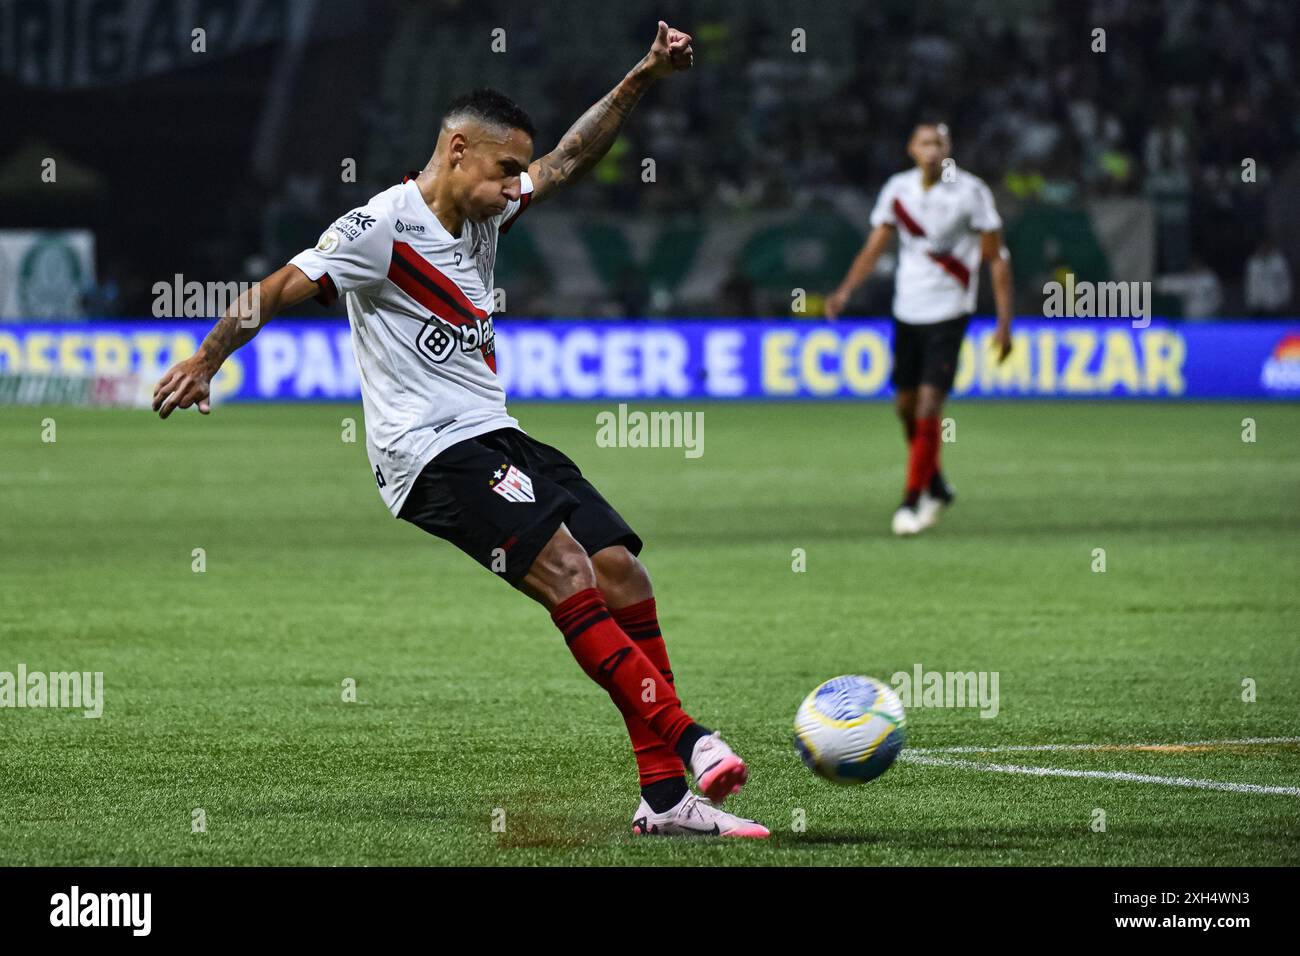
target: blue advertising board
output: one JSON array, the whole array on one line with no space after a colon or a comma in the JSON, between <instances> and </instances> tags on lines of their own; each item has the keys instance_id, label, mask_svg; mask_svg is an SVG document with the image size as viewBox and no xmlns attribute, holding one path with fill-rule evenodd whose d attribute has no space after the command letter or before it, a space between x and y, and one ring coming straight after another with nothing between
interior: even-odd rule
<instances>
[{"instance_id":1,"label":"blue advertising board","mask_svg":"<svg viewBox=\"0 0 1300 956\"><path fill-rule=\"evenodd\" d=\"M508 396L513 399L869 399L890 396L890 324L886 319L834 323L745 320L643 321L542 321L501 319L496 324L497 367ZM976 319L963 346L954 391L960 397L996 398L1293 399L1300 397L1300 321L1161 323L1135 329L1127 320L1038 319L1019 320L1014 327L1015 349L1000 366L991 352L992 321ZM115 376L133 373L152 381L174 361L192 353L211 326L209 321L144 320L78 323L0 323L0 374ZM361 389L346 320L302 321L273 321L229 360L213 386L216 400L353 400Z\"/></svg>"}]
</instances>

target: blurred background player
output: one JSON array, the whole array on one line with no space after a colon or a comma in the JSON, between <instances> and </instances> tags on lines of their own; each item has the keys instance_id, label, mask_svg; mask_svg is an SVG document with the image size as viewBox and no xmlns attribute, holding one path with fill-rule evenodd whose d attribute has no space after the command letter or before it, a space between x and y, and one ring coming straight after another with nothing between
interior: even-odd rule
<instances>
[{"instance_id":1,"label":"blurred background player","mask_svg":"<svg viewBox=\"0 0 1300 956\"><path fill-rule=\"evenodd\" d=\"M953 385L959 353L977 298L980 261L989 262L998 318L993 340L1000 364L1010 354L1013 289L1009 255L991 190L980 178L957 167L951 159L951 140L947 126L938 122L916 125L907 147L916 167L888 178L871 213L871 233L839 287L827 297L826 314L832 320L839 318L855 289L871 274L896 232L901 237L893 303L893 371L891 380L909 448L904 497L892 519L895 535L914 535L934 524L955 495L939 469L940 423L945 400Z\"/></svg>"}]
</instances>

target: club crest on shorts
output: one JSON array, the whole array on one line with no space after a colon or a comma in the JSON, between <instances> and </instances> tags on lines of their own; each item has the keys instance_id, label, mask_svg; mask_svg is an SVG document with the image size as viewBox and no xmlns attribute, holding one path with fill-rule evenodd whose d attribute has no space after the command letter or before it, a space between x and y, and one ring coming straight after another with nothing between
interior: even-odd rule
<instances>
[{"instance_id":1,"label":"club crest on shorts","mask_svg":"<svg viewBox=\"0 0 1300 956\"><path fill-rule=\"evenodd\" d=\"M494 473L488 483L494 492L500 495L508 501L517 502L535 502L532 479L514 466L503 463Z\"/></svg>"}]
</instances>

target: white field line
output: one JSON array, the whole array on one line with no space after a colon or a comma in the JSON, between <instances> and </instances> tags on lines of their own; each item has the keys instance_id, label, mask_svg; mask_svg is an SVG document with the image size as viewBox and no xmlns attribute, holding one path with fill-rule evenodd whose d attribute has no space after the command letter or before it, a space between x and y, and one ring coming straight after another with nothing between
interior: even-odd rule
<instances>
[{"instance_id":1,"label":"white field line","mask_svg":"<svg viewBox=\"0 0 1300 956\"><path fill-rule=\"evenodd\" d=\"M1300 798L1300 787L1282 787L1178 777L1170 777L1115 771L1093 771L983 763L976 761L935 757L914 754L905 758L908 762L930 766L942 766L991 772L1048 777L1082 778L1166 785L1202 789L1249 793L1286 795ZM900 760L906 755L900 753Z\"/></svg>"},{"instance_id":2,"label":"white field line","mask_svg":"<svg viewBox=\"0 0 1300 956\"><path fill-rule=\"evenodd\" d=\"M904 750L898 758L919 765L949 767L987 772L1047 777L1079 778L1142 783L1231 792L1282 795L1300 797L1300 787L1273 786L1181 777L1172 777L1117 771L1098 771L988 763L933 755L937 753L961 753L1082 751L1223 745L1232 746L1300 743L1298 737L1276 737L1192 742L1181 744L1156 744L1116 745L1092 744L995 747L991 748L967 747Z\"/></svg>"},{"instance_id":3,"label":"white field line","mask_svg":"<svg viewBox=\"0 0 1300 956\"><path fill-rule=\"evenodd\" d=\"M967 753L978 754L987 753L1078 751L1097 751L1136 750L1192 747L1269 745L1284 744L1300 744L1300 737L1267 737L1168 743L1100 744L1094 743L996 746L963 746L932 748L907 748L901 755L921 755Z\"/></svg>"}]
</instances>

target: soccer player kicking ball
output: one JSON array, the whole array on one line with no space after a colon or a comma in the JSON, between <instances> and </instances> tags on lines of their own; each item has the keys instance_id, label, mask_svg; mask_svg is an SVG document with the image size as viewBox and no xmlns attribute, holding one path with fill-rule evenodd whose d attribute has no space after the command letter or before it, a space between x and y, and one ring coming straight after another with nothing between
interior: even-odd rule
<instances>
[{"instance_id":1,"label":"soccer player kicking ball","mask_svg":"<svg viewBox=\"0 0 1300 956\"><path fill-rule=\"evenodd\" d=\"M696 722L681 707L659 625L650 579L638 559L643 542L563 453L526 435L506 410L504 392L496 377L492 315L496 241L526 209L587 172L606 153L639 98L654 81L692 65L691 37L660 22L651 50L616 87L578 119L551 153L532 161L534 126L521 108L499 92L481 89L456 99L444 115L435 150L425 167L334 222L317 242L260 283L260 298L244 297L219 320L194 356L174 365L155 387L153 406L163 417L192 404L209 413L209 383L226 358L278 312L312 297L328 302L345 295L362 388L368 454L380 495L395 515L449 541L547 608L581 668L608 693L624 717L639 769L642 799L632 825L637 834L767 837L767 828L719 809L747 781L746 765L721 738ZM689 791L684 774L687 767L705 799Z\"/></svg>"},{"instance_id":2,"label":"soccer player kicking ball","mask_svg":"<svg viewBox=\"0 0 1300 956\"><path fill-rule=\"evenodd\" d=\"M998 317L994 338L1000 364L1011 351L1012 279L1009 254L1002 240L1002 225L990 189L981 179L947 162L952 147L946 125L926 123L916 126L907 148L916 168L893 175L882 189L870 218L873 229L839 288L827 297L826 314L832 321L840 316L854 290L870 275L894 234L899 232L901 245L895 281L893 335L894 366L891 380L909 448L904 499L891 520L894 535L914 535L936 523L941 511L955 499L939 468L940 424L944 402L953 385L960 348L976 301L980 260L989 262Z\"/></svg>"}]
</instances>

